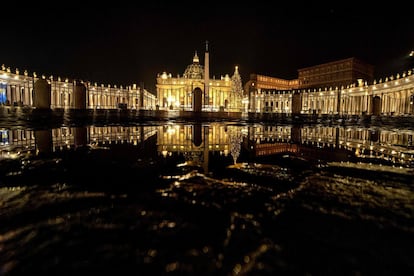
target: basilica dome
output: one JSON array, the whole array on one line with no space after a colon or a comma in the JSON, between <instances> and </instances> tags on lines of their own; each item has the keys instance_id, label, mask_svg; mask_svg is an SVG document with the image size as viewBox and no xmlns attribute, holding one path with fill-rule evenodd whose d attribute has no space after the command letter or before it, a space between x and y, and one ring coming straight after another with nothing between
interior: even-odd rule
<instances>
[{"instance_id":1,"label":"basilica dome","mask_svg":"<svg viewBox=\"0 0 414 276\"><path fill-rule=\"evenodd\" d=\"M195 54L193 58L193 63L187 66L187 67L183 75L184 78L195 79L203 79L204 77L204 68L199 63L199 59L196 51Z\"/></svg>"}]
</instances>

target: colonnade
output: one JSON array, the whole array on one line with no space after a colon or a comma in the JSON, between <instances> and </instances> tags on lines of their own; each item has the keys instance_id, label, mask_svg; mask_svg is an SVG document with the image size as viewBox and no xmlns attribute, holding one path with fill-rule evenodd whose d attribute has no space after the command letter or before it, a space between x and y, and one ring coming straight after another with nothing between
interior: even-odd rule
<instances>
[{"instance_id":1,"label":"colonnade","mask_svg":"<svg viewBox=\"0 0 414 276\"><path fill-rule=\"evenodd\" d=\"M413 71L409 70L408 72L376 81L369 85L361 80L357 83L345 87L337 88L286 90L260 89L254 91L250 95L249 99L251 108L250 112L257 113L267 113L265 112L292 114L296 113L305 114L327 114L350 115L382 115L387 116L400 115L414 115L414 78Z\"/></svg>"},{"instance_id":2,"label":"colonnade","mask_svg":"<svg viewBox=\"0 0 414 276\"><path fill-rule=\"evenodd\" d=\"M67 78L39 76L34 72L30 77L28 72L24 70L23 74L17 69L13 71L3 65L0 70L0 105L18 107L16 106L37 107L40 99L42 108L59 109L77 109L81 108L92 109L115 109L119 108L136 109L150 109L155 108L156 102L156 96L143 88L143 85L139 86L135 84L128 86L107 85L68 79ZM48 87L44 86L38 86L36 90L36 83L47 83ZM79 93L79 89L83 91ZM82 94L81 98L78 97Z\"/></svg>"},{"instance_id":3,"label":"colonnade","mask_svg":"<svg viewBox=\"0 0 414 276\"><path fill-rule=\"evenodd\" d=\"M254 113L315 114L360 115L376 115L391 116L414 115L414 77L413 70L382 79L369 84L361 80L357 83L344 87L309 89L286 90L258 89L249 94L250 112ZM31 77L26 70L22 74L17 68L14 72L2 65L0 72L0 105L9 106L19 106L38 107L56 109L155 109L159 101L156 96L145 89L135 84L126 87L113 85L108 85L65 79L53 77L38 76L35 72ZM222 91L215 87L213 82L210 89L213 95L222 95L217 99L212 96L205 100L214 102L221 106L226 106L226 99L229 103L228 109L232 109L234 103L241 99L232 99L223 97ZM181 100L175 99L178 106L190 108L192 103L190 93L182 86L179 96ZM41 82L49 84L37 89L36 94L36 82ZM163 98L168 99L168 94L163 93ZM48 90L41 93L41 89Z\"/></svg>"}]
</instances>

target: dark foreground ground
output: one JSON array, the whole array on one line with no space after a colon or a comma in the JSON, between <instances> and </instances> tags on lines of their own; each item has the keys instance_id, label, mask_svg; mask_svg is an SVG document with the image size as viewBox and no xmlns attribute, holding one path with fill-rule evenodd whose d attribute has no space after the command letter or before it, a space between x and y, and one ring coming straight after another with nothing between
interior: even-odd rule
<instances>
[{"instance_id":1,"label":"dark foreground ground","mask_svg":"<svg viewBox=\"0 0 414 276\"><path fill-rule=\"evenodd\" d=\"M149 139L143 147L135 147L129 144L116 144L99 147L84 146L73 149L0 161L0 275L289 275L414 275L414 188L412 167L398 168L386 165L332 162L321 159L306 158L293 154L284 154L252 159L241 152L239 162L234 164L231 158L218 155L210 155L210 172L205 174L199 166L183 165L183 156L173 155L165 158L156 153L157 139Z\"/></svg>"}]
</instances>

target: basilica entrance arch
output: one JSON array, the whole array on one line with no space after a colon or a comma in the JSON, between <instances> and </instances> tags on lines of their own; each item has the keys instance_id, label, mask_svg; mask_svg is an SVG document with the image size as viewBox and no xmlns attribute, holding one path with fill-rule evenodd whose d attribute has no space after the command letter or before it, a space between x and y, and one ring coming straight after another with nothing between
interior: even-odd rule
<instances>
[{"instance_id":1,"label":"basilica entrance arch","mask_svg":"<svg viewBox=\"0 0 414 276\"><path fill-rule=\"evenodd\" d=\"M198 87L194 89L193 94L193 99L192 104L194 113L195 112L201 112L202 108L202 90Z\"/></svg>"}]
</instances>

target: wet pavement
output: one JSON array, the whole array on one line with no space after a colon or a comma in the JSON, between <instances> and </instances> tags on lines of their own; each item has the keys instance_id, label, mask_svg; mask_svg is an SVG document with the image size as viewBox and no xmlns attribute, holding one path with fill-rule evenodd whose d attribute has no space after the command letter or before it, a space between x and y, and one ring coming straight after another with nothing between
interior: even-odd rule
<instances>
[{"instance_id":1,"label":"wet pavement","mask_svg":"<svg viewBox=\"0 0 414 276\"><path fill-rule=\"evenodd\" d=\"M412 140L414 128L403 127L308 125L295 126L289 125L237 122L206 122L194 124L175 122L148 122L126 125L121 124L47 127L8 126L1 129L0 191L0 275L69 275L89 273L105 275L346 275L412 275L414 271L414 168Z\"/></svg>"}]
</instances>

